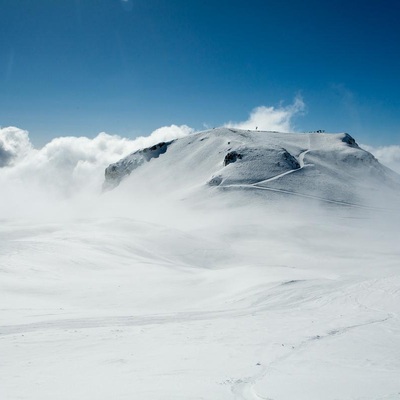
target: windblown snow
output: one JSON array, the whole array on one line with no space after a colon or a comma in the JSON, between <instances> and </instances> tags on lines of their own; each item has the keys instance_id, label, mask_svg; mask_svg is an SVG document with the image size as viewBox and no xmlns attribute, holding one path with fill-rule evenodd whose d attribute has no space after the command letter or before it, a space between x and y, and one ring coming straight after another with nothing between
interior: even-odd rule
<instances>
[{"instance_id":1,"label":"windblown snow","mask_svg":"<svg viewBox=\"0 0 400 400\"><path fill-rule=\"evenodd\" d=\"M99 399L167 399L372 400L400 399L400 254L399 241L400 211L399 204L400 176L383 166L348 134L298 134L252 131L224 128L197 133L137 151L106 168L103 194L54 204L28 217L12 219L2 211L0 230L0 398L8 400Z\"/></svg>"}]
</instances>

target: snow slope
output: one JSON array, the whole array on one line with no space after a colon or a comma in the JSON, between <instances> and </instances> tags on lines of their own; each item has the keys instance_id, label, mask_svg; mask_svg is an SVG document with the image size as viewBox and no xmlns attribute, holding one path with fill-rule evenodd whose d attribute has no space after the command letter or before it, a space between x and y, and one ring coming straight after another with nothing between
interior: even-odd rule
<instances>
[{"instance_id":1,"label":"snow slope","mask_svg":"<svg viewBox=\"0 0 400 400\"><path fill-rule=\"evenodd\" d=\"M399 245L400 208L360 207L361 203L343 201L366 200L361 196L390 185L388 193L396 194L396 177L344 135L298 135L222 130L214 130L190 136L152 150L131 155L111 170L118 187L78 204L55 204L53 212L14 220L1 213L0 238L0 400L164 399L377 400L400 399L400 252ZM320 192L313 185L324 182L322 174L329 180Z\"/></svg>"}]
</instances>

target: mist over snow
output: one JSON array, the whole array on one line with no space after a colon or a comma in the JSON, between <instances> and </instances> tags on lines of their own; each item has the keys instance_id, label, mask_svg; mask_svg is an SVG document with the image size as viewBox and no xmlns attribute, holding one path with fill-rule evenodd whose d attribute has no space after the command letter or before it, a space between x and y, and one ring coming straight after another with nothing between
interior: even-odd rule
<instances>
[{"instance_id":1,"label":"mist over snow","mask_svg":"<svg viewBox=\"0 0 400 400\"><path fill-rule=\"evenodd\" d=\"M151 146L160 142L171 140L191 134L194 130L185 125L180 126L173 125L158 128L148 136L131 139L123 138L117 135L112 135L102 132L93 138L83 137L60 137L52 140L40 149L35 149L30 141L28 131L13 127L0 128L0 182L3 192L0 201L2 213L6 215L13 209L23 213L31 206L45 208L54 201L82 195L99 195L104 178L104 169L111 163L116 161L130 153L139 149Z\"/></svg>"}]
</instances>

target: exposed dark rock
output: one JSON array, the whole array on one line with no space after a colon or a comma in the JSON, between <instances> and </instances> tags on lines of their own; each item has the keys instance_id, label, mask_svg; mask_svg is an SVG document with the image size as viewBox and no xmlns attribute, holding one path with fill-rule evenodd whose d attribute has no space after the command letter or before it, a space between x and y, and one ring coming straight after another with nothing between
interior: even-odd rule
<instances>
[{"instance_id":1,"label":"exposed dark rock","mask_svg":"<svg viewBox=\"0 0 400 400\"><path fill-rule=\"evenodd\" d=\"M158 157L166 152L168 147L172 142L161 142L148 148L142 149L135 152L131 154L127 157L121 160L116 163L109 165L105 170L105 181L103 185L103 190L111 189L117 186L125 176L129 175L133 170L139 167L144 163L149 161L154 158L158 158Z\"/></svg>"},{"instance_id":2,"label":"exposed dark rock","mask_svg":"<svg viewBox=\"0 0 400 400\"><path fill-rule=\"evenodd\" d=\"M347 133L345 133L343 139L342 137L342 142L346 143L351 146L354 147L359 147L355 140L352 136Z\"/></svg>"},{"instance_id":3,"label":"exposed dark rock","mask_svg":"<svg viewBox=\"0 0 400 400\"><path fill-rule=\"evenodd\" d=\"M238 159L242 159L242 155L241 154L236 152L237 151L234 151L227 153L224 159L224 166L226 166L237 161Z\"/></svg>"},{"instance_id":4,"label":"exposed dark rock","mask_svg":"<svg viewBox=\"0 0 400 400\"><path fill-rule=\"evenodd\" d=\"M283 153L283 157L286 162L285 164L289 164L292 168L292 169L296 169L300 168L300 165L296 158L286 150L287 149L282 148Z\"/></svg>"}]
</instances>

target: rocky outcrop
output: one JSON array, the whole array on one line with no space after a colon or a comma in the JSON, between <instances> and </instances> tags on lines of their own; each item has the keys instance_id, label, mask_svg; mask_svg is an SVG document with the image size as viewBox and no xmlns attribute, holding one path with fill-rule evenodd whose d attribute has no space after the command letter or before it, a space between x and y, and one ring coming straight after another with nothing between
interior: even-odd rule
<instances>
[{"instance_id":1,"label":"rocky outcrop","mask_svg":"<svg viewBox=\"0 0 400 400\"><path fill-rule=\"evenodd\" d=\"M236 152L237 151L232 151L228 153L227 153L224 159L224 163L223 161L224 166L226 166L237 161L238 159L242 159L242 155L241 154Z\"/></svg>"},{"instance_id":2,"label":"rocky outcrop","mask_svg":"<svg viewBox=\"0 0 400 400\"><path fill-rule=\"evenodd\" d=\"M350 146L359 148L357 147L359 147L355 140L352 136L347 133L344 133L342 140L342 142L343 142L349 145Z\"/></svg>"},{"instance_id":3,"label":"rocky outcrop","mask_svg":"<svg viewBox=\"0 0 400 400\"><path fill-rule=\"evenodd\" d=\"M143 164L150 161L151 159L156 158L165 153L172 141L168 142L162 142L147 148L139 150L133 153L121 160L108 166L105 171L105 181L103 185L103 190L109 190L117 186L121 181L124 178L137 168Z\"/></svg>"}]
</instances>

